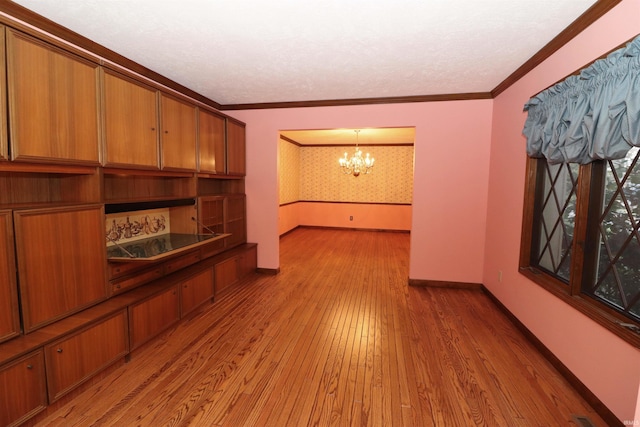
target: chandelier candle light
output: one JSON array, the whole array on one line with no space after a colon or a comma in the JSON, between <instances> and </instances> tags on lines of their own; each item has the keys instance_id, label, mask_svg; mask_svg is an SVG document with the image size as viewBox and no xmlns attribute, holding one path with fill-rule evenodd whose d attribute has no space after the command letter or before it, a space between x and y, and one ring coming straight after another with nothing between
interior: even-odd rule
<instances>
[{"instance_id":1,"label":"chandelier candle light","mask_svg":"<svg viewBox=\"0 0 640 427\"><path fill-rule=\"evenodd\" d=\"M357 177L361 174L369 174L373 166L375 159L366 152L366 157L363 157L362 151L358 147L358 139L360 130L353 130L356 134L356 144L355 151L352 157L349 160L347 151L344 153L344 157L339 159L339 164L344 174L351 174L355 177Z\"/></svg>"}]
</instances>

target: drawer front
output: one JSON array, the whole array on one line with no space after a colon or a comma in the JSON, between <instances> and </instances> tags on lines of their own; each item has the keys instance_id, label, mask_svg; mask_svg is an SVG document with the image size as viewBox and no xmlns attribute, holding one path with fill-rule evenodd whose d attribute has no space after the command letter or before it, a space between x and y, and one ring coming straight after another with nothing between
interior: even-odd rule
<instances>
[{"instance_id":1,"label":"drawer front","mask_svg":"<svg viewBox=\"0 0 640 427\"><path fill-rule=\"evenodd\" d=\"M168 275L183 268L193 264L199 262L201 258L199 249L169 261L164 264L164 273Z\"/></svg>"},{"instance_id":2,"label":"drawer front","mask_svg":"<svg viewBox=\"0 0 640 427\"><path fill-rule=\"evenodd\" d=\"M127 312L123 310L117 314L90 327L51 344L45 347L45 353L49 396L50 402L53 402L93 375L127 354Z\"/></svg>"},{"instance_id":3,"label":"drawer front","mask_svg":"<svg viewBox=\"0 0 640 427\"><path fill-rule=\"evenodd\" d=\"M47 404L44 359L42 349L0 368L0 426L14 426L22 423L44 409Z\"/></svg>"},{"instance_id":4,"label":"drawer front","mask_svg":"<svg viewBox=\"0 0 640 427\"><path fill-rule=\"evenodd\" d=\"M110 282L111 286L111 291L112 295L114 295L163 277L162 267L158 266L158 267L152 269L137 273L130 277L115 281L115 280Z\"/></svg>"},{"instance_id":5,"label":"drawer front","mask_svg":"<svg viewBox=\"0 0 640 427\"><path fill-rule=\"evenodd\" d=\"M150 298L135 305L129 307L130 329L130 349L134 349L155 336L179 320L180 316L180 310L178 286L177 284L166 290Z\"/></svg>"}]
</instances>

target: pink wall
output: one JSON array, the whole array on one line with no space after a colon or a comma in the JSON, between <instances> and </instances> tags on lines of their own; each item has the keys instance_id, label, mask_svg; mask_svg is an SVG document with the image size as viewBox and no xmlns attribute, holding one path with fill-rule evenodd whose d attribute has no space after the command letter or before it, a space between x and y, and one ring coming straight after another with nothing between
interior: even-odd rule
<instances>
[{"instance_id":1,"label":"pink wall","mask_svg":"<svg viewBox=\"0 0 640 427\"><path fill-rule=\"evenodd\" d=\"M414 279L444 280L466 282L478 282L482 281L488 185L489 149L491 130L492 100L486 100L423 103L235 111L228 112L247 124L247 167L246 190L248 202L248 238L258 244L258 265L263 268L279 268L278 242L279 226L277 155L279 130L411 126L416 126L414 188L413 200L410 275Z\"/></svg>"},{"instance_id":2,"label":"pink wall","mask_svg":"<svg viewBox=\"0 0 640 427\"><path fill-rule=\"evenodd\" d=\"M292 203L279 207L279 218L278 222L279 228L279 236L299 226L300 224L300 214L299 216L300 204L298 203Z\"/></svg>"},{"instance_id":3,"label":"pink wall","mask_svg":"<svg viewBox=\"0 0 640 427\"><path fill-rule=\"evenodd\" d=\"M401 230L409 231L411 227L411 215L412 207L408 205L357 204L339 203L300 202L300 225L351 228L368 229Z\"/></svg>"},{"instance_id":4,"label":"pink wall","mask_svg":"<svg viewBox=\"0 0 640 427\"><path fill-rule=\"evenodd\" d=\"M639 420L640 351L620 339L518 273L518 260L521 228L525 165L525 140L521 133L526 116L521 110L529 97L592 61L640 32L640 0L625 0L615 8L538 67L494 100L493 125L486 236L484 275L482 282L513 313L588 387L622 420ZM499 271L504 272L499 282Z\"/></svg>"}]
</instances>

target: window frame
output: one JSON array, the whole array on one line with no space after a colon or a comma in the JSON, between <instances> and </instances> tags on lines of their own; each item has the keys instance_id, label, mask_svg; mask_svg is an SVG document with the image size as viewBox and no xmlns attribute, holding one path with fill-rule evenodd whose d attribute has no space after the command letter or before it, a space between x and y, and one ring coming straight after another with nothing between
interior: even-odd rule
<instances>
[{"instance_id":1,"label":"window frame","mask_svg":"<svg viewBox=\"0 0 640 427\"><path fill-rule=\"evenodd\" d=\"M599 207L604 196L603 192L594 190L603 187L606 163L602 161L597 161L584 165L580 165L576 193L576 213L572 246L570 273L570 279L568 284L551 274L533 265L532 258L533 249L537 244L538 235L535 224L539 224L539 214L536 210L543 192L537 190L544 185L545 160L527 156L519 265L519 272L530 280L553 294L635 347L640 349L640 334L625 326L630 324L640 328L640 323L618 312L614 309L582 292L581 285L585 275L593 275L596 267L584 267L585 263L595 263L597 256L597 247L588 242L598 241L592 233L598 233Z\"/></svg>"}]
</instances>

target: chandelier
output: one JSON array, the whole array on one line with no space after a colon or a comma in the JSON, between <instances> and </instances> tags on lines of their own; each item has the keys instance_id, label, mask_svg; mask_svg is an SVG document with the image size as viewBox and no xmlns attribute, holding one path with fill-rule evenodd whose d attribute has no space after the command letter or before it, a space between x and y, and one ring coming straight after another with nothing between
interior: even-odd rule
<instances>
[{"instance_id":1,"label":"chandelier","mask_svg":"<svg viewBox=\"0 0 640 427\"><path fill-rule=\"evenodd\" d=\"M356 134L356 144L355 151L352 157L348 159L348 154L346 151L343 157L338 160L343 173L357 177L361 174L369 174L373 166L375 159L366 152L366 157L363 157L362 151L358 147L358 139L360 130L353 130Z\"/></svg>"}]
</instances>

